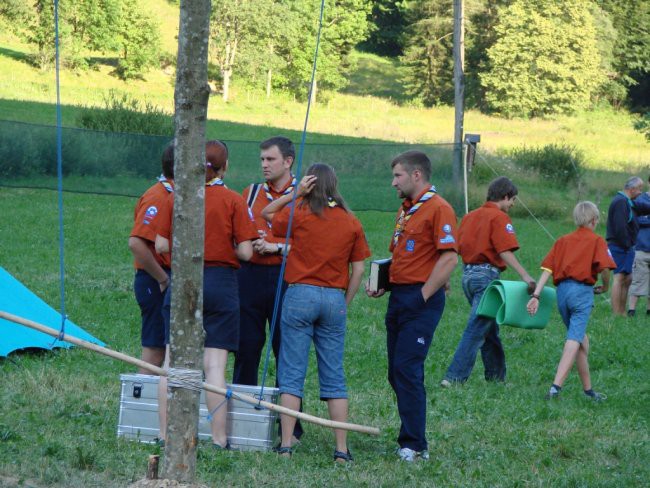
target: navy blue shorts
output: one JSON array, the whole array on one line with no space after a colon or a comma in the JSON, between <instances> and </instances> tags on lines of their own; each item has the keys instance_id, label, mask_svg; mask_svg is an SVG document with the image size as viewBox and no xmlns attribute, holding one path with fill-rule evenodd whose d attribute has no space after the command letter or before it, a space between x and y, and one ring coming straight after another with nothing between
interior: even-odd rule
<instances>
[{"instance_id":1,"label":"navy blue shorts","mask_svg":"<svg viewBox=\"0 0 650 488\"><path fill-rule=\"evenodd\" d=\"M141 312L141 343L142 347L156 348L165 348L165 324L162 313L164 294L160 292L159 282L144 270L137 270L135 275L133 284L135 296Z\"/></svg>"},{"instance_id":2,"label":"navy blue shorts","mask_svg":"<svg viewBox=\"0 0 650 488\"><path fill-rule=\"evenodd\" d=\"M236 269L228 267L204 267L203 297L203 326L206 333L204 347L223 349L230 351L237 351L239 344L239 301ZM169 343L170 317L171 291L173 280L166 294L163 309L163 314L165 318L165 333L166 343Z\"/></svg>"},{"instance_id":3,"label":"navy blue shorts","mask_svg":"<svg viewBox=\"0 0 650 488\"><path fill-rule=\"evenodd\" d=\"M608 247L613 258L617 266L613 274L623 273L626 274L631 274L633 267L635 255L635 251L634 247L626 249L611 243L607 243Z\"/></svg>"}]
</instances>

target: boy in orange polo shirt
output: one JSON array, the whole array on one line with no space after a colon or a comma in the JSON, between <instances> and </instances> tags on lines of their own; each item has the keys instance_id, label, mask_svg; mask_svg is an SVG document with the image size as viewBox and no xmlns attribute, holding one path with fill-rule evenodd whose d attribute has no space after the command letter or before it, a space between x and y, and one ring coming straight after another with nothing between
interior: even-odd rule
<instances>
[{"instance_id":1,"label":"boy in orange polo shirt","mask_svg":"<svg viewBox=\"0 0 650 488\"><path fill-rule=\"evenodd\" d=\"M147 190L137 202L134 213L134 223L128 242L129 248L133 255L136 269L134 280L134 293L141 312L141 332L142 360L156 366L162 366L165 355L165 330L162 309L164 295L169 283L169 277L171 262L168 255L157 254L154 247L156 235L155 226L157 216L164 205L169 194L173 192L174 164L174 142L172 141L165 149L162 156L162 175L158 178L158 182ZM147 370L141 367L138 372L142 374L152 374Z\"/></svg>"},{"instance_id":2,"label":"boy in orange polo shirt","mask_svg":"<svg viewBox=\"0 0 650 488\"><path fill-rule=\"evenodd\" d=\"M585 395L596 401L603 401L606 397L601 393L595 392L592 388L588 363L589 342L586 329L593 305L594 295L606 292L609 286L610 269L616 269L616 264L612 258L604 239L593 232L599 220L599 212L596 205L588 201L584 201L577 204L573 212L574 220L579 229L558 239L542 263L542 273L532 297L527 305L528 312L533 316L538 310L540 293L551 274L557 291L557 303L559 311L568 330L564 348L553 384L546 396L547 399L557 398L572 367L576 362ZM595 287L599 273L603 284Z\"/></svg>"},{"instance_id":3,"label":"boy in orange polo shirt","mask_svg":"<svg viewBox=\"0 0 650 488\"><path fill-rule=\"evenodd\" d=\"M414 462L417 458L424 460L429 458L426 436L426 392L424 386L424 364L435 332L445 307L445 294L444 289L457 262L456 216L452 207L436 193L436 189L429 181L431 173L431 162L423 152L409 151L399 155L392 161L393 185L397 190L399 197L404 199L398 215L390 247L392 262L389 274L391 290L385 321L387 335L388 379L396 395L401 424L398 440L399 447L397 453L401 461ZM373 298L384 294L385 290L371 291L366 282L366 293Z\"/></svg>"},{"instance_id":4,"label":"boy in orange polo shirt","mask_svg":"<svg viewBox=\"0 0 650 488\"><path fill-rule=\"evenodd\" d=\"M529 286L529 293L534 288L535 282L518 261L513 252L519 248L513 225L507 213L514 204L518 190L511 180L505 177L499 177L492 181L488 189L486 204L464 216L459 229L459 240L460 252L464 265L462 284L463 290L471 306L471 312L464 332L441 386L446 387L454 383L463 383L470 377L480 347L486 380L504 381L506 374L505 354L499 335L499 327L494 319L476 315L476 311L483 295L490 282L499 279L500 274L509 264Z\"/></svg>"}]
</instances>

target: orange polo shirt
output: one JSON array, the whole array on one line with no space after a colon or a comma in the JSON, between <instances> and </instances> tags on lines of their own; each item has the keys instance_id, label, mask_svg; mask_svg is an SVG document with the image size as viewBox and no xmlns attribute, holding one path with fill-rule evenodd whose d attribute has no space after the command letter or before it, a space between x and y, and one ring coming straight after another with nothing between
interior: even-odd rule
<instances>
[{"instance_id":1,"label":"orange polo shirt","mask_svg":"<svg viewBox=\"0 0 650 488\"><path fill-rule=\"evenodd\" d=\"M251 207L255 224L257 229L266 233L265 241L272 243L280 243L284 244L285 240L284 236L278 237L274 236L271 229L271 224L266 221L261 215L262 210L271 203L264 189L263 184L260 184L260 188L256 198ZM280 265L282 261L282 256L279 252L278 254L262 255L254 252L250 262L255 264L266 265ZM274 200L282 196L284 191L291 185L292 177L284 187L277 191L269 184L270 194ZM248 202L251 186L249 186L243 190L243 198Z\"/></svg>"},{"instance_id":2,"label":"orange polo shirt","mask_svg":"<svg viewBox=\"0 0 650 488\"><path fill-rule=\"evenodd\" d=\"M362 261L371 255L361 224L355 216L340 207L325 208L321 217L312 213L308 205L301 206L298 199L292 225L292 233L293 243L287 259L285 281L290 284L299 283L332 288L347 289L349 281L349 263ZM291 207L287 206L275 214L272 223L273 233L277 236L286 235Z\"/></svg>"},{"instance_id":3,"label":"orange polo shirt","mask_svg":"<svg viewBox=\"0 0 650 488\"><path fill-rule=\"evenodd\" d=\"M145 240L149 249L156 260L162 267L171 268L171 260L169 254L161 255L155 251L155 238L157 233L155 229L155 223L162 208L165 207L167 198L170 193L161 182L159 182L152 186L141 196L136 205L134 212L134 224L129 237L137 237ZM143 269L142 265L135 261L134 262L135 269ZM168 181L173 187L173 181L169 180Z\"/></svg>"},{"instance_id":4,"label":"orange polo shirt","mask_svg":"<svg viewBox=\"0 0 650 488\"><path fill-rule=\"evenodd\" d=\"M205 227L204 260L205 266L217 266L239 268L240 264L235 252L235 245L244 241L257 239L258 235L245 202L239 194L223 186L205 186ZM166 238L171 240L172 232L173 195L170 195L161 217L156 226L157 233Z\"/></svg>"},{"instance_id":5,"label":"orange polo shirt","mask_svg":"<svg viewBox=\"0 0 650 488\"><path fill-rule=\"evenodd\" d=\"M605 269L615 269L616 265L610 254L605 240L590 229L585 227L579 227L577 230L558 239L543 261L541 267L553 275L553 281L555 285L566 279L571 279L591 285L595 284L599 273Z\"/></svg>"},{"instance_id":6,"label":"orange polo shirt","mask_svg":"<svg viewBox=\"0 0 650 488\"><path fill-rule=\"evenodd\" d=\"M442 252L449 251L458 252L457 233L456 229L457 221L454 210L443 198L436 194L419 208L406 223L396 246L392 240L389 249L392 253L392 263L390 269L390 282L394 284L417 284L426 282L430 275ZM407 212L429 189L428 188L412 200L405 199L402 207ZM402 209L397 214L398 220Z\"/></svg>"},{"instance_id":7,"label":"orange polo shirt","mask_svg":"<svg viewBox=\"0 0 650 488\"><path fill-rule=\"evenodd\" d=\"M464 264L491 264L503 271L508 266L498 254L508 251L516 251L519 246L511 220L508 215L493 202L486 202L483 206L465 215L461 222L459 230L459 251Z\"/></svg>"}]
</instances>

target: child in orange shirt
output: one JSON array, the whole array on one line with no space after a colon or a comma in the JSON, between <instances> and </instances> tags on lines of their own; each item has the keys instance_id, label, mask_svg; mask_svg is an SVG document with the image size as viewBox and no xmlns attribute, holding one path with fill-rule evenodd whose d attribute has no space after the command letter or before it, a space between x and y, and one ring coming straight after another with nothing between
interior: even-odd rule
<instances>
[{"instance_id":1,"label":"child in orange shirt","mask_svg":"<svg viewBox=\"0 0 650 488\"><path fill-rule=\"evenodd\" d=\"M594 203L588 201L578 202L572 214L579 229L558 239L542 263L542 273L532 296L527 305L528 312L533 316L538 310L540 293L551 275L557 290L557 302L559 311L568 330L564 348L553 384L547 394L546 399L557 398L572 367L576 362L585 395L596 401L603 401L607 396L592 390L588 362L589 342L586 329L593 305L594 295L606 292L609 286L610 269L615 269L616 265L607 247L605 240L593 232L599 220L599 211ZM600 273L603 285L595 286Z\"/></svg>"}]
</instances>

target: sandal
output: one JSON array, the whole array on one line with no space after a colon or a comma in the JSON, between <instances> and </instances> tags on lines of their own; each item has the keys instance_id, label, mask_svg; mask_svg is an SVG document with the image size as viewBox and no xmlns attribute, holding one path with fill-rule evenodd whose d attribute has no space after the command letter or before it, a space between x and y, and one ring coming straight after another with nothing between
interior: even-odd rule
<instances>
[{"instance_id":1,"label":"sandal","mask_svg":"<svg viewBox=\"0 0 650 488\"><path fill-rule=\"evenodd\" d=\"M344 452L336 450L335 449L333 457L335 462L342 463L348 463L353 461L353 457L351 453L348 448L347 452Z\"/></svg>"},{"instance_id":2,"label":"sandal","mask_svg":"<svg viewBox=\"0 0 650 488\"><path fill-rule=\"evenodd\" d=\"M282 446L277 446L272 449L274 453L276 453L282 457L289 458L291 458L293 452L293 448L292 447Z\"/></svg>"}]
</instances>

